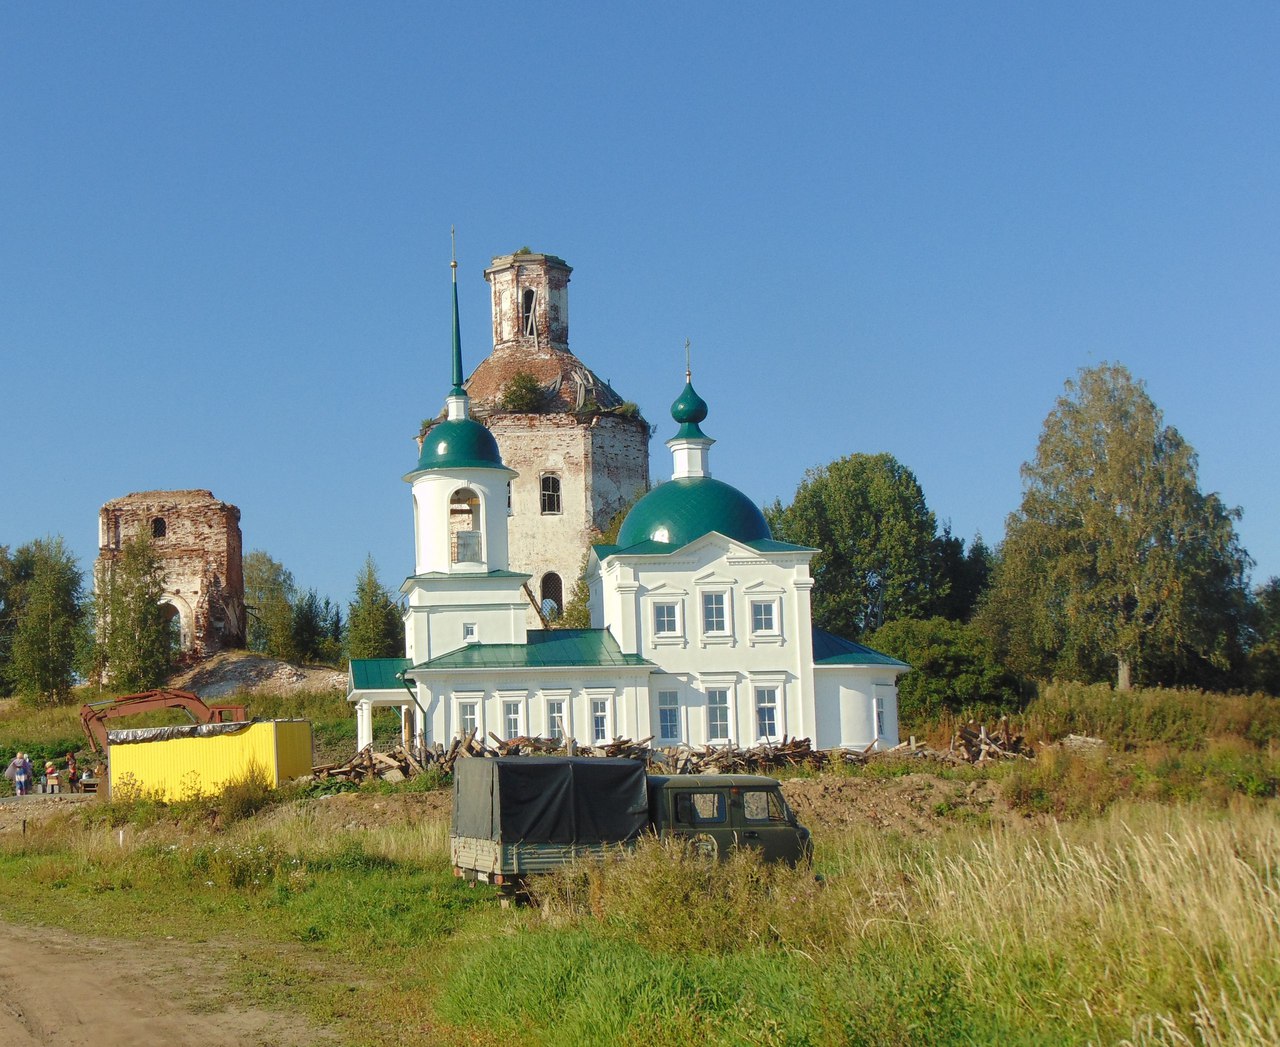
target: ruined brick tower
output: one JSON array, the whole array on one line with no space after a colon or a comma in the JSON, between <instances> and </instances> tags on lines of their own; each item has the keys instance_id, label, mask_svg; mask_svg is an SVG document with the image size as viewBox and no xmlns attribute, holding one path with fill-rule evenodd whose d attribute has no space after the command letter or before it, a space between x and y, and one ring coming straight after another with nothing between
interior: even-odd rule
<instances>
[{"instance_id":1,"label":"ruined brick tower","mask_svg":"<svg viewBox=\"0 0 1280 1047\"><path fill-rule=\"evenodd\" d=\"M649 426L633 403L628 403L569 350L568 291L571 268L559 257L525 251L494 258L484 275L492 290L493 352L478 366L466 384L475 416L486 424L498 442L504 463L520 474L511 484L509 512L509 558L511 569L533 575L530 584L542 606L552 617L562 611L581 569L588 544L633 497L649 488ZM536 386L526 378L511 383L520 374L531 376Z\"/></svg>"},{"instance_id":2,"label":"ruined brick tower","mask_svg":"<svg viewBox=\"0 0 1280 1047\"><path fill-rule=\"evenodd\" d=\"M230 647L243 647L245 639L245 615L240 512L236 506L215 499L209 489L138 492L106 503L100 511L99 550L95 576L118 555L126 541L143 534L149 536L166 570L163 601L171 619L177 619L181 652L198 659Z\"/></svg>"}]
</instances>

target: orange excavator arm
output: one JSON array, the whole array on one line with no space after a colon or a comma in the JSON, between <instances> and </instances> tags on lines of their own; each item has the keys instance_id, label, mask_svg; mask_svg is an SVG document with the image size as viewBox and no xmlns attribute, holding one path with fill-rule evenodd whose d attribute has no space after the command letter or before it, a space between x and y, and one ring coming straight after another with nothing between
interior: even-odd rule
<instances>
[{"instance_id":1,"label":"orange excavator arm","mask_svg":"<svg viewBox=\"0 0 1280 1047\"><path fill-rule=\"evenodd\" d=\"M194 693L170 689L157 689L117 698L109 701L87 704L81 707L81 723L91 750L99 754L105 752L108 743L106 721L110 719L160 709L181 708L190 716L193 723L232 722L247 719L246 706L237 704L222 704L210 705Z\"/></svg>"}]
</instances>

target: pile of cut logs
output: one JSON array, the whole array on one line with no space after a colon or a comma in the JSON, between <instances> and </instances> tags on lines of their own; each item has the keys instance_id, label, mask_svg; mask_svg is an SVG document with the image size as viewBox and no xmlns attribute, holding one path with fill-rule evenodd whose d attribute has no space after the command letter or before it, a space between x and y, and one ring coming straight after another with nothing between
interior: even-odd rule
<instances>
[{"instance_id":1,"label":"pile of cut logs","mask_svg":"<svg viewBox=\"0 0 1280 1047\"><path fill-rule=\"evenodd\" d=\"M393 782L412 777L432 766L451 774L457 759L531 755L622 757L643 761L651 770L679 774L720 773L769 773L792 767L820 769L833 763L862 764L883 756L909 756L955 763L979 763L994 759L1033 758L1034 754L1022 735L1014 735L1004 719L995 730L972 721L956 732L947 751L935 750L917 742L914 737L889 749L875 750L874 744L861 749L817 750L808 738L789 738L741 749L732 743L658 750L651 747L652 736L638 741L618 737L605 744L582 746L568 740L524 736L504 740L491 733L488 740L477 737L476 730L456 739L447 747L439 745L415 755L399 745L388 752L376 752L368 745L345 763L326 764L312 769L316 780L339 779L359 784L374 777Z\"/></svg>"},{"instance_id":2,"label":"pile of cut logs","mask_svg":"<svg viewBox=\"0 0 1280 1047\"><path fill-rule=\"evenodd\" d=\"M1002 718L995 730L973 721L960 727L954 734L947 750L937 750L918 743L914 737L891 748L872 754L863 751L859 763L871 755L918 757L943 762L976 764L998 759L1034 759L1034 751L1022 734L1013 734L1007 720ZM853 753L846 751L846 760Z\"/></svg>"},{"instance_id":3,"label":"pile of cut logs","mask_svg":"<svg viewBox=\"0 0 1280 1047\"><path fill-rule=\"evenodd\" d=\"M333 780L348 781L359 784L376 777L391 782L399 782L423 772L424 765L400 745L387 752L375 752L371 745L365 747L344 763L333 763L313 767L312 776L316 781Z\"/></svg>"},{"instance_id":4,"label":"pile of cut logs","mask_svg":"<svg viewBox=\"0 0 1280 1047\"><path fill-rule=\"evenodd\" d=\"M779 742L773 743L764 742L743 750L730 743L700 748L683 747L665 752L662 759L672 773L683 774L712 773L765 773L789 767L806 766L815 769L825 766L831 758L831 753L814 749L809 739L789 739L785 737Z\"/></svg>"}]
</instances>

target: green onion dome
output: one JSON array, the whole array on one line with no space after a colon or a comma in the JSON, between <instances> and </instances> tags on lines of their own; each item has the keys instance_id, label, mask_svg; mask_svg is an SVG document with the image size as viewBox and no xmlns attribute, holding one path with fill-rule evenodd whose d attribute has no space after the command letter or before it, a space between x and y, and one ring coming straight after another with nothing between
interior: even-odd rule
<instances>
[{"instance_id":1,"label":"green onion dome","mask_svg":"<svg viewBox=\"0 0 1280 1047\"><path fill-rule=\"evenodd\" d=\"M672 405L671 414L674 420L679 423L699 423L707 418L708 410L708 405L693 388L691 382L687 382L681 394Z\"/></svg>"},{"instance_id":2,"label":"green onion dome","mask_svg":"<svg viewBox=\"0 0 1280 1047\"><path fill-rule=\"evenodd\" d=\"M416 471L443 469L482 468L504 468L497 443L491 432L482 424L469 418L442 421L428 430L424 437Z\"/></svg>"},{"instance_id":3,"label":"green onion dome","mask_svg":"<svg viewBox=\"0 0 1280 1047\"><path fill-rule=\"evenodd\" d=\"M661 484L638 501L625 518L619 532L617 545L621 550L648 540L682 547L712 531L741 542L772 539L770 528L761 510L744 494L732 486L710 477L680 477Z\"/></svg>"}]
</instances>

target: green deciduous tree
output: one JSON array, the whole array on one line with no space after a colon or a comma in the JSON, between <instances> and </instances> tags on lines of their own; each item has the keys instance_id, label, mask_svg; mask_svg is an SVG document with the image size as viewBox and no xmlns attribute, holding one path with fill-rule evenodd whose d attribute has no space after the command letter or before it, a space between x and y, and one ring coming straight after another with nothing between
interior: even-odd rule
<instances>
[{"instance_id":1,"label":"green deciduous tree","mask_svg":"<svg viewBox=\"0 0 1280 1047\"><path fill-rule=\"evenodd\" d=\"M35 704L56 704L69 698L84 619L82 572L60 536L36 540L18 549L4 564L4 611L8 620L6 680L9 689Z\"/></svg>"},{"instance_id":2,"label":"green deciduous tree","mask_svg":"<svg viewBox=\"0 0 1280 1047\"><path fill-rule=\"evenodd\" d=\"M145 534L125 542L118 555L99 568L95 600L97 664L116 689L134 692L157 687L168 673L174 652L168 614L161 603L164 590L164 568L153 544Z\"/></svg>"},{"instance_id":3,"label":"green deciduous tree","mask_svg":"<svg viewBox=\"0 0 1280 1047\"><path fill-rule=\"evenodd\" d=\"M853 639L894 619L927 616L949 587L940 570L936 520L913 473L890 454L854 454L806 472L792 503L785 508L777 501L765 511L776 539L819 549L812 562L814 585L812 600L815 625Z\"/></svg>"},{"instance_id":4,"label":"green deciduous tree","mask_svg":"<svg viewBox=\"0 0 1280 1047\"><path fill-rule=\"evenodd\" d=\"M1174 427L1167 426L1144 386L1119 365L1105 364L1079 371L1046 419L1034 458L1023 466L1024 494L1020 508L1012 515L982 619L1018 671L1093 679L1113 678L1122 690L1135 682L1203 682L1203 670L1225 671L1240 651L1244 609L1244 576L1248 561L1233 528L1240 511L1199 490L1196 455Z\"/></svg>"},{"instance_id":5,"label":"green deciduous tree","mask_svg":"<svg viewBox=\"0 0 1280 1047\"><path fill-rule=\"evenodd\" d=\"M913 670L900 678L898 686L900 716L905 725L922 726L945 713L958 714L967 710L984 717L1016 708L1020 702L1018 678L997 661L988 638L975 625L935 617L926 620L904 619L888 623L867 638L869 646L909 663Z\"/></svg>"},{"instance_id":6,"label":"green deciduous tree","mask_svg":"<svg viewBox=\"0 0 1280 1047\"><path fill-rule=\"evenodd\" d=\"M401 613L388 592L379 582L375 562L370 554L356 579L355 598L349 606L347 631L349 657L354 659L404 656L404 628Z\"/></svg>"},{"instance_id":7,"label":"green deciduous tree","mask_svg":"<svg viewBox=\"0 0 1280 1047\"><path fill-rule=\"evenodd\" d=\"M286 660L294 660L296 656L293 635L293 603L296 597L296 587L292 574L264 551L254 550L243 557L243 568L246 607L249 615L247 645L250 650Z\"/></svg>"},{"instance_id":8,"label":"green deciduous tree","mask_svg":"<svg viewBox=\"0 0 1280 1047\"><path fill-rule=\"evenodd\" d=\"M1280 695L1280 578L1273 577L1255 590L1251 611L1253 639L1249 655L1250 685L1274 695Z\"/></svg>"}]
</instances>

